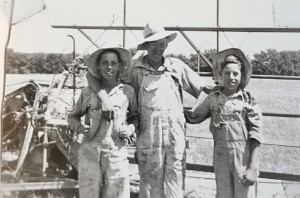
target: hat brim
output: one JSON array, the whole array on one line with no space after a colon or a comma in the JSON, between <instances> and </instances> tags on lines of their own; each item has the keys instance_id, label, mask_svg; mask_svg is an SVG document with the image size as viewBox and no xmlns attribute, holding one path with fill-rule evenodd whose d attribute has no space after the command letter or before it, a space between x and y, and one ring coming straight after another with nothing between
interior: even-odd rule
<instances>
[{"instance_id":1,"label":"hat brim","mask_svg":"<svg viewBox=\"0 0 300 198\"><path fill-rule=\"evenodd\" d=\"M117 51L120 55L122 63L120 70L121 70L120 73L119 78L122 78L127 75L126 74L129 68L130 68L131 60L132 57L130 52L127 49L119 47L111 47L107 48L102 48L97 50L93 53L90 56L87 61L88 69L89 72L98 79L101 77L98 74L98 72L96 62L99 55L104 51L109 50L113 50Z\"/></svg>"},{"instance_id":2,"label":"hat brim","mask_svg":"<svg viewBox=\"0 0 300 198\"><path fill-rule=\"evenodd\" d=\"M243 69L242 77L241 80L239 88L244 89L247 85L248 84L252 74L252 67L250 63L245 55L240 49L236 48L231 48L219 52L214 55L212 59L213 70L213 74L215 78L219 85L223 85L223 83L221 73L221 64L227 56L232 55L236 56L241 61Z\"/></svg>"},{"instance_id":3,"label":"hat brim","mask_svg":"<svg viewBox=\"0 0 300 198\"><path fill-rule=\"evenodd\" d=\"M168 43L172 41L176 38L177 34L178 33L172 33L164 32L160 32L162 33L158 33L148 37L144 39L138 44L137 49L138 50L146 50L145 45L143 45L147 42L156 41L161 39L166 38Z\"/></svg>"}]
</instances>

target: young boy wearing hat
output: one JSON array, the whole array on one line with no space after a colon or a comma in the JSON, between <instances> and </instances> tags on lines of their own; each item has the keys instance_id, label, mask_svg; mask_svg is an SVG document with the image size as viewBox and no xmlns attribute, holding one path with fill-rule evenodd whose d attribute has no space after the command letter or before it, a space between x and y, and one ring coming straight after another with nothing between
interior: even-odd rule
<instances>
[{"instance_id":1,"label":"young boy wearing hat","mask_svg":"<svg viewBox=\"0 0 300 198\"><path fill-rule=\"evenodd\" d=\"M132 65L128 73L128 77L127 81L134 87L138 100L138 110L140 122L140 127L137 133L136 153L137 155L140 179L140 186L139 197L146 198L183 198L184 180L185 134L185 120L183 111L182 96L182 90L184 90L196 98L207 84L204 80L199 77L193 70L179 59L169 57L165 58L163 55L170 42L174 40L177 34L166 32L163 27L147 24L143 29L144 39L137 47L138 50L146 50L147 54L140 57L132 61Z\"/></svg>"},{"instance_id":2,"label":"young boy wearing hat","mask_svg":"<svg viewBox=\"0 0 300 198\"><path fill-rule=\"evenodd\" d=\"M252 71L251 65L241 50L236 48L232 48L217 53L213 58L213 73L220 86L215 88L200 105L198 104L190 110L185 111L185 115L188 123L199 123L211 116L210 127L214 140L214 162L213 162L216 180L217 191L216 198L249 198L255 196L255 187L253 186L258 176L259 156L259 148L262 141L263 141L261 128L262 126L262 114L255 100L249 92L244 90L250 79Z\"/></svg>"},{"instance_id":3,"label":"young boy wearing hat","mask_svg":"<svg viewBox=\"0 0 300 198\"><path fill-rule=\"evenodd\" d=\"M79 157L79 165L78 169L79 177L79 193L81 198L94 198L98 197L105 198L130 198L129 179L129 164L127 158L128 153L125 144L125 139L133 135L138 124L136 96L133 88L129 85L122 84L119 79L120 75L129 67L131 60L131 55L129 51L123 48L114 47L116 48L106 48L100 49L93 53L88 60L88 71L101 82L102 88L101 87L102 98L100 99L92 90L93 85L83 88L80 96L76 104L68 115L68 122L71 129L78 132L83 139L78 153ZM85 115L88 117L89 130L86 132L84 126L81 122L81 117ZM104 107L109 105L110 109Z\"/></svg>"}]
</instances>

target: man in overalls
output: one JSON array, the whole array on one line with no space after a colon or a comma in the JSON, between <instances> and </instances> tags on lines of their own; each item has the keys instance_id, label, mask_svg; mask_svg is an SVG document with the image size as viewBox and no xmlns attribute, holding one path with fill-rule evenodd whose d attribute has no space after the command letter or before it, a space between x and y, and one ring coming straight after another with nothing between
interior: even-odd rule
<instances>
[{"instance_id":1,"label":"man in overalls","mask_svg":"<svg viewBox=\"0 0 300 198\"><path fill-rule=\"evenodd\" d=\"M139 198L183 198L184 178L185 136L185 119L183 111L182 96L182 89L196 98L198 97L203 88L208 84L202 79L188 66L179 59L170 57L166 58L163 57L164 52L170 42L174 40L177 34L175 33L167 33L163 27L154 27L148 24L144 27L144 39L137 47L138 50L146 50L148 53L133 61L128 73L128 79L123 79L133 87L138 98L138 112L140 123L140 127L137 133L137 142L136 146L140 180L140 187ZM101 85L89 72L87 75L88 83L93 85L94 91L99 93Z\"/></svg>"},{"instance_id":2,"label":"man in overalls","mask_svg":"<svg viewBox=\"0 0 300 198\"><path fill-rule=\"evenodd\" d=\"M144 29L144 39L137 47L138 50L147 50L147 55L141 57L134 61L128 73L128 81L134 88L138 97L138 110L140 121L140 130L137 134L137 152L140 180L140 188L139 197L144 198L166 198L183 198L184 181L183 172L184 172L185 138L185 120L183 111L182 96L182 90L184 90L193 96L198 97L200 93L207 83L202 79L188 66L179 59L170 57L166 58L163 57L164 52L168 46L168 43L174 40L177 34L166 32L163 27L157 27L147 24Z\"/></svg>"}]
</instances>

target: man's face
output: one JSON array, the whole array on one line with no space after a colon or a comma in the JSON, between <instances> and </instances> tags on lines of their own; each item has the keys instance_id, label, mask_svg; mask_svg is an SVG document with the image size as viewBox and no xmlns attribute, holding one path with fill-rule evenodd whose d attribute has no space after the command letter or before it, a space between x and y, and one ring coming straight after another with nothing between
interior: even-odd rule
<instances>
[{"instance_id":1,"label":"man's face","mask_svg":"<svg viewBox=\"0 0 300 198\"><path fill-rule=\"evenodd\" d=\"M120 71L120 64L118 58L118 57L115 53L111 52L107 52L102 55L97 68L99 73L100 73L101 77L108 81L110 81L117 80L119 69Z\"/></svg>"},{"instance_id":2,"label":"man's face","mask_svg":"<svg viewBox=\"0 0 300 198\"><path fill-rule=\"evenodd\" d=\"M158 41L153 41L145 43L146 48L148 52L148 56L157 57L155 58L160 58L162 57L164 52L168 45L168 44L165 38L164 39L156 40Z\"/></svg>"}]
</instances>

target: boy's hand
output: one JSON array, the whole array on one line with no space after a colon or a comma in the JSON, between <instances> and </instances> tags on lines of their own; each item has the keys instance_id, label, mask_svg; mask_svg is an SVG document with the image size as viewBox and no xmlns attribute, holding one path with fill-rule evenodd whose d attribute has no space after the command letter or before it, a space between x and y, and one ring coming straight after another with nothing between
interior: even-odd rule
<instances>
[{"instance_id":1,"label":"boy's hand","mask_svg":"<svg viewBox=\"0 0 300 198\"><path fill-rule=\"evenodd\" d=\"M258 175L258 173L256 169L247 169L244 174L243 177L243 179L241 181L242 184L246 186L250 186L252 185L256 182Z\"/></svg>"},{"instance_id":2,"label":"boy's hand","mask_svg":"<svg viewBox=\"0 0 300 198\"><path fill-rule=\"evenodd\" d=\"M77 137L77 142L80 143L82 143L85 139L86 141L86 136L84 134L80 133L79 133Z\"/></svg>"},{"instance_id":3,"label":"boy's hand","mask_svg":"<svg viewBox=\"0 0 300 198\"><path fill-rule=\"evenodd\" d=\"M81 143L88 138L88 136L89 126L85 125L86 126L80 125L77 130L77 142L80 143Z\"/></svg>"},{"instance_id":4,"label":"boy's hand","mask_svg":"<svg viewBox=\"0 0 300 198\"><path fill-rule=\"evenodd\" d=\"M105 90L101 89L98 93L98 97L100 98L101 102L101 110L104 111L114 111L114 107L113 109L114 106L113 106L109 97Z\"/></svg>"},{"instance_id":5,"label":"boy's hand","mask_svg":"<svg viewBox=\"0 0 300 198\"><path fill-rule=\"evenodd\" d=\"M121 138L128 138L132 135L133 135L135 128L133 124L128 124L130 125L123 125L120 127L119 136Z\"/></svg>"}]
</instances>

